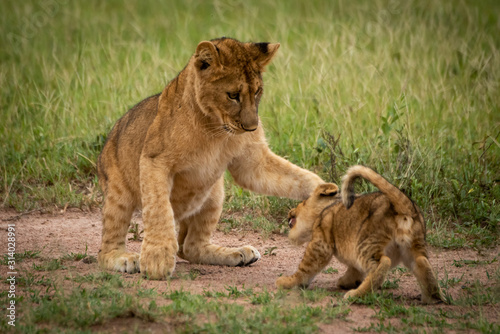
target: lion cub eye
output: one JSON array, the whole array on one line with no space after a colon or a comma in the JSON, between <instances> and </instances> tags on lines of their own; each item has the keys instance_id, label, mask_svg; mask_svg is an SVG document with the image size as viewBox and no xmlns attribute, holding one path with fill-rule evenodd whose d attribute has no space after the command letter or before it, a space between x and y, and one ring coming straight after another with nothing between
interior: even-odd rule
<instances>
[{"instance_id":1,"label":"lion cub eye","mask_svg":"<svg viewBox=\"0 0 500 334\"><path fill-rule=\"evenodd\" d=\"M239 93L232 93L228 92L227 94L230 99L239 102Z\"/></svg>"}]
</instances>

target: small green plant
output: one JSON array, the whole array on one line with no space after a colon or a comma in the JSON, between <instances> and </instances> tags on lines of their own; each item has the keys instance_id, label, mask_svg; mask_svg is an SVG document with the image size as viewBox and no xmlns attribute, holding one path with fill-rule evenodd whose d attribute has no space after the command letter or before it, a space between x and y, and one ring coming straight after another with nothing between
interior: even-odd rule
<instances>
[{"instance_id":1,"label":"small green plant","mask_svg":"<svg viewBox=\"0 0 500 334\"><path fill-rule=\"evenodd\" d=\"M328 267L328 268L323 270L322 272L326 274L333 274L333 273L337 274L339 272L338 269L334 269L333 267Z\"/></svg>"},{"instance_id":2,"label":"small green plant","mask_svg":"<svg viewBox=\"0 0 500 334\"><path fill-rule=\"evenodd\" d=\"M427 235L428 244L438 247L449 249L454 249L463 248L467 243L467 239L463 236L450 229L445 223L441 221L442 222L432 224Z\"/></svg>"},{"instance_id":3,"label":"small green plant","mask_svg":"<svg viewBox=\"0 0 500 334\"><path fill-rule=\"evenodd\" d=\"M79 261L87 257L87 254L85 253L75 253L71 252L71 253L64 255L61 259L61 260L66 261Z\"/></svg>"},{"instance_id":4,"label":"small green plant","mask_svg":"<svg viewBox=\"0 0 500 334\"><path fill-rule=\"evenodd\" d=\"M500 302L500 296L495 289L499 289L494 287L485 286L481 281L477 280L473 282L466 282L463 286L462 290L463 294L457 298L454 299L454 304L458 305L469 306L480 306L492 304L496 304Z\"/></svg>"},{"instance_id":5,"label":"small green plant","mask_svg":"<svg viewBox=\"0 0 500 334\"><path fill-rule=\"evenodd\" d=\"M157 289L156 288L142 289L142 288L137 291L137 296L140 297L154 298L155 297L158 295Z\"/></svg>"},{"instance_id":6,"label":"small green plant","mask_svg":"<svg viewBox=\"0 0 500 334\"><path fill-rule=\"evenodd\" d=\"M399 287L399 285L400 279L396 278L397 279L391 279L393 280L386 279L382 285L382 288L385 289L395 289Z\"/></svg>"},{"instance_id":7,"label":"small green plant","mask_svg":"<svg viewBox=\"0 0 500 334\"><path fill-rule=\"evenodd\" d=\"M41 250L25 250L24 252L20 253L15 253L14 258L16 262L17 263L21 263L23 260L28 259L33 259L40 258L40 256ZM7 265L10 260L8 255L3 255L2 259L0 261L0 265Z\"/></svg>"},{"instance_id":8,"label":"small green plant","mask_svg":"<svg viewBox=\"0 0 500 334\"><path fill-rule=\"evenodd\" d=\"M17 278L17 284L20 286L30 287L35 286L49 286L53 283L53 279L45 276L45 275L40 276L37 274L30 272L26 272L25 274L18 277Z\"/></svg>"},{"instance_id":9,"label":"small green plant","mask_svg":"<svg viewBox=\"0 0 500 334\"><path fill-rule=\"evenodd\" d=\"M129 240L138 241L142 241L142 235L144 231L139 229L139 223L132 221L130 224L129 233L132 233L132 237L129 238Z\"/></svg>"},{"instance_id":10,"label":"small green plant","mask_svg":"<svg viewBox=\"0 0 500 334\"><path fill-rule=\"evenodd\" d=\"M256 305L263 305L268 304L273 300L274 296L274 295L266 290L260 293L257 293L250 295L250 300L251 304Z\"/></svg>"},{"instance_id":11,"label":"small green plant","mask_svg":"<svg viewBox=\"0 0 500 334\"><path fill-rule=\"evenodd\" d=\"M233 298L237 298L241 296L242 296L243 293L237 288L239 287L233 286L226 286L225 288L228 293L228 297Z\"/></svg>"},{"instance_id":12,"label":"small green plant","mask_svg":"<svg viewBox=\"0 0 500 334\"><path fill-rule=\"evenodd\" d=\"M33 267L34 270L39 271L53 271L66 268L62 263L61 259L50 259L39 264L33 263L32 267Z\"/></svg>"},{"instance_id":13,"label":"small green plant","mask_svg":"<svg viewBox=\"0 0 500 334\"><path fill-rule=\"evenodd\" d=\"M72 280L79 283L87 283L98 284L100 285L105 284L115 288L121 288L125 286L122 275L116 273L112 273L104 271L94 274L93 273L82 275L77 275L73 277L66 277L66 279Z\"/></svg>"},{"instance_id":14,"label":"small green plant","mask_svg":"<svg viewBox=\"0 0 500 334\"><path fill-rule=\"evenodd\" d=\"M101 286L95 286L91 291L84 288L76 288L68 292L64 292L58 286L52 291L53 298L47 298L41 294L36 294L32 295L33 300L37 302L37 306L30 310L30 321L32 325L37 324L49 324L53 327L60 328L73 328L86 329L93 325L96 325L115 318L137 317L146 321L153 321L157 315L156 311L150 307L144 307L131 296L113 288L106 284ZM30 325L25 323L20 326L22 328Z\"/></svg>"},{"instance_id":15,"label":"small green plant","mask_svg":"<svg viewBox=\"0 0 500 334\"><path fill-rule=\"evenodd\" d=\"M393 294L388 292L385 290L381 290L380 292L376 292L368 293L360 297L349 298L351 301L362 305L376 305L382 307L382 306L393 305L395 302Z\"/></svg>"},{"instance_id":16,"label":"small green plant","mask_svg":"<svg viewBox=\"0 0 500 334\"><path fill-rule=\"evenodd\" d=\"M226 294L222 292L218 291L214 291L204 290L203 294L205 297L212 298L221 298L226 297Z\"/></svg>"},{"instance_id":17,"label":"small green plant","mask_svg":"<svg viewBox=\"0 0 500 334\"><path fill-rule=\"evenodd\" d=\"M279 248L275 246L273 246L268 248L267 248L264 253L264 256L276 256L275 250Z\"/></svg>"},{"instance_id":18,"label":"small green plant","mask_svg":"<svg viewBox=\"0 0 500 334\"><path fill-rule=\"evenodd\" d=\"M453 260L453 264L455 267L459 267L470 266L475 267L481 265L489 264L497 262L497 257L496 257L491 260L484 261L476 260L464 260L466 259L460 260Z\"/></svg>"},{"instance_id":19,"label":"small green plant","mask_svg":"<svg viewBox=\"0 0 500 334\"><path fill-rule=\"evenodd\" d=\"M217 227L219 231L221 231L226 234L235 229L241 226L241 225L240 221L234 218L222 218L220 222Z\"/></svg>"},{"instance_id":20,"label":"small green plant","mask_svg":"<svg viewBox=\"0 0 500 334\"><path fill-rule=\"evenodd\" d=\"M448 272L445 267L444 276L445 277L441 280L439 280L439 284L442 288L447 289L451 287L453 287L462 282L464 277L464 274L463 274L459 277L454 277L450 278Z\"/></svg>"},{"instance_id":21,"label":"small green plant","mask_svg":"<svg viewBox=\"0 0 500 334\"><path fill-rule=\"evenodd\" d=\"M317 288L315 289L302 289L301 288L300 293L303 299L310 302L317 302L329 296L331 294L326 290L321 288Z\"/></svg>"},{"instance_id":22,"label":"small green plant","mask_svg":"<svg viewBox=\"0 0 500 334\"><path fill-rule=\"evenodd\" d=\"M272 222L267 218L263 216L258 216L256 217L251 215L247 215L245 219L246 220L251 223L253 229L260 232L263 236L264 238L268 238L275 229L276 228L275 223Z\"/></svg>"},{"instance_id":23,"label":"small green plant","mask_svg":"<svg viewBox=\"0 0 500 334\"><path fill-rule=\"evenodd\" d=\"M189 280L191 281L196 279L201 273L199 269L193 268L187 272L183 272L177 271L172 278L173 279Z\"/></svg>"}]
</instances>

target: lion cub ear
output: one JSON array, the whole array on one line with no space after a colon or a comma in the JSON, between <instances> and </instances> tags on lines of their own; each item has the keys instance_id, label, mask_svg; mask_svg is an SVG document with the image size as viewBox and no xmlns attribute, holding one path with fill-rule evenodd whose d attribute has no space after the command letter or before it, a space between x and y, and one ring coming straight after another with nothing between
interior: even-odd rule
<instances>
[{"instance_id":1,"label":"lion cub ear","mask_svg":"<svg viewBox=\"0 0 500 334\"><path fill-rule=\"evenodd\" d=\"M198 44L195 54L196 61L195 63L196 67L200 70L204 70L210 67L220 67L220 62L219 55L216 46L212 42L208 41L203 41Z\"/></svg>"},{"instance_id":2,"label":"lion cub ear","mask_svg":"<svg viewBox=\"0 0 500 334\"><path fill-rule=\"evenodd\" d=\"M325 196L329 197L334 196L337 194L339 189L337 185L332 183L326 183L318 186L317 190L317 194L320 196Z\"/></svg>"},{"instance_id":3,"label":"lion cub ear","mask_svg":"<svg viewBox=\"0 0 500 334\"><path fill-rule=\"evenodd\" d=\"M250 45L252 49L254 55L254 59L261 68L263 68L268 65L276 54L280 46L280 43L251 43Z\"/></svg>"}]
</instances>

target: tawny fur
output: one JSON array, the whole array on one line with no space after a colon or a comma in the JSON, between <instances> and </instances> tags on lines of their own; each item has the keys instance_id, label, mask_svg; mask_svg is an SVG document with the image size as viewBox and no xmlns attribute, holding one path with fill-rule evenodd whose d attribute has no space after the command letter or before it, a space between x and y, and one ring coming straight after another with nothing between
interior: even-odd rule
<instances>
[{"instance_id":1,"label":"tawny fur","mask_svg":"<svg viewBox=\"0 0 500 334\"><path fill-rule=\"evenodd\" d=\"M99 182L104 192L102 245L98 258L101 267L131 273L140 271L153 279L163 279L171 275L175 267L176 255L192 262L235 266L249 264L261 258L259 252L252 246L229 248L213 245L210 240L221 213L224 196L223 174L227 169L240 186L264 194L304 199L323 181L313 173L298 167L269 151L258 115L258 105L263 93L262 73L278 50L279 44L257 43L242 43L232 39L222 38L215 40L201 42L185 68L165 88L162 93L147 98L134 107L118 121L110 133L98 161ZM144 239L140 254L127 252L125 242L131 216L134 210L142 207L144 225Z\"/></svg>"},{"instance_id":2,"label":"tawny fur","mask_svg":"<svg viewBox=\"0 0 500 334\"><path fill-rule=\"evenodd\" d=\"M337 194L338 187L333 184L321 184L309 198L290 211L289 216L291 228L289 235L292 242L299 244L309 241L303 258L296 273L291 276L279 278L276 282L277 287L290 288L296 286L307 286L313 279L329 262L333 254L348 267L346 274L338 280L338 286L350 290L345 294L345 298L362 296L381 287L389 270L401 262L413 272L421 288L423 302L445 301L429 262L425 242L425 223L419 210L407 196L381 176L369 168L362 166L355 166L349 169L343 180L341 195ZM355 196L353 182L360 177L365 178L376 186L381 192Z\"/></svg>"}]
</instances>

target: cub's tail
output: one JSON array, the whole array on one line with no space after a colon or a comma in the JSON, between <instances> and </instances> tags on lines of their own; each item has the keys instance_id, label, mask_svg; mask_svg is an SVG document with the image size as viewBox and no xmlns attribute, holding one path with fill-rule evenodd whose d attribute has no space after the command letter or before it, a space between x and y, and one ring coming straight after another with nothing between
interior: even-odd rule
<instances>
[{"instance_id":1,"label":"cub's tail","mask_svg":"<svg viewBox=\"0 0 500 334\"><path fill-rule=\"evenodd\" d=\"M353 204L355 196L354 189L354 183L357 178L363 178L375 185L382 193L386 195L394 207L394 208L398 214L412 216L418 212L413 203L402 191L392 184L379 174L367 167L359 165L357 165L350 168L342 180L342 188L341 192L343 204L349 209Z\"/></svg>"}]
</instances>

